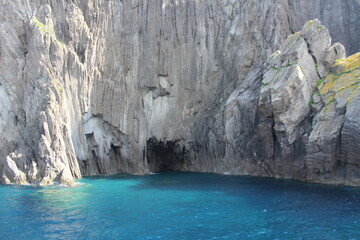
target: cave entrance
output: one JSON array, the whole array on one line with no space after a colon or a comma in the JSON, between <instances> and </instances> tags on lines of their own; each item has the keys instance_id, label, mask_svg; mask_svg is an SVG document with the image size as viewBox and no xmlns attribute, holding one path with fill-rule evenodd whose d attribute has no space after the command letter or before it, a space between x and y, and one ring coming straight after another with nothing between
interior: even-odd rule
<instances>
[{"instance_id":1,"label":"cave entrance","mask_svg":"<svg viewBox=\"0 0 360 240\"><path fill-rule=\"evenodd\" d=\"M176 171L184 170L185 155L186 155L185 147L181 147L176 141L165 141L167 142L159 141L154 138L150 138L147 142L147 161L149 169L152 172Z\"/></svg>"}]
</instances>

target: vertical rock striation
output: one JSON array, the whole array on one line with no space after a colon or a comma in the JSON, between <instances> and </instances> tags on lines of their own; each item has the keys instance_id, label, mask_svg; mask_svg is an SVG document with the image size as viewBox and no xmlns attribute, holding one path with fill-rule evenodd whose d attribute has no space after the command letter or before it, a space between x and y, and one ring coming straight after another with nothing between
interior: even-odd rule
<instances>
[{"instance_id":1,"label":"vertical rock striation","mask_svg":"<svg viewBox=\"0 0 360 240\"><path fill-rule=\"evenodd\" d=\"M1 4L0 24L0 131L0 172L4 183L31 183L50 184L54 182L69 184L83 175L112 174L124 172L141 174L169 169L269 176L288 177L318 182L358 184L358 158L355 133L359 122L356 110L356 96L336 106L324 114L329 94L318 87L319 79L326 77L334 60L346 56L341 44L331 45L328 31L317 21L307 24L300 33L296 33L309 18L320 17L329 29L352 53L359 50L357 26L359 1L314 1L308 5L298 1L194 0L124 0L102 1L98 0L54 1L27 0L17 1L4 0ZM333 14L339 14L336 21L331 21ZM272 54L285 42L278 53Z\"/></svg>"}]
</instances>

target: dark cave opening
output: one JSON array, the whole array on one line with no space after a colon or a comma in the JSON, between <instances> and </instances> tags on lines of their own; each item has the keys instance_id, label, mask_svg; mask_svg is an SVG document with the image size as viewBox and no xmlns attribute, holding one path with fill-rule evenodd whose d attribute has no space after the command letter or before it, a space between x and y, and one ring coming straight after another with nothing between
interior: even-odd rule
<instances>
[{"instance_id":1,"label":"dark cave opening","mask_svg":"<svg viewBox=\"0 0 360 240\"><path fill-rule=\"evenodd\" d=\"M159 141L154 138L150 138L147 142L147 150L146 154L147 158L147 163L150 171L153 172L176 171L180 171L184 170L186 156L186 152L185 147L183 147L176 141Z\"/></svg>"}]
</instances>

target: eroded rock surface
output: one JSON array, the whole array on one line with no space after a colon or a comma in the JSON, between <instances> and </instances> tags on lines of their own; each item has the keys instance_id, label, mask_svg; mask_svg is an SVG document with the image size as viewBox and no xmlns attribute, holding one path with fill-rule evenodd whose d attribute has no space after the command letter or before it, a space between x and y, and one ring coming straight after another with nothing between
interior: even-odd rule
<instances>
[{"instance_id":1,"label":"eroded rock surface","mask_svg":"<svg viewBox=\"0 0 360 240\"><path fill-rule=\"evenodd\" d=\"M356 55L344 60L339 60L345 57L344 47L339 44L330 46L330 37L327 29L317 20L306 22L302 31L289 36L279 52L275 52L270 58L263 78L259 103L262 121L260 125L263 132L265 146L270 142L274 142L275 150L269 149L270 155L275 162L275 176L296 178L302 180L330 183L336 183L359 184L353 175L349 181L346 175L347 170L357 171L358 166L347 164L347 160L340 161L342 149L349 149L342 141L342 130L346 114L354 115L351 105L350 96L358 94L358 74L357 70ZM352 62L353 66L343 69L341 62ZM269 129L273 129L273 137L268 133ZM332 66L335 61L339 62ZM352 137L357 137L355 133Z\"/></svg>"},{"instance_id":2,"label":"eroded rock surface","mask_svg":"<svg viewBox=\"0 0 360 240\"><path fill-rule=\"evenodd\" d=\"M298 1L174 0L54 1L27 0L21 1L3 0L0 10L0 132L0 171L3 183L29 183L50 184L54 182L69 184L83 175L113 174L124 172L141 174L168 169L268 176L291 177L303 180L332 183L358 184L358 136L357 94L349 99L344 95L335 96L336 101L329 103L330 95L317 83L331 72L343 71L331 66L336 59L346 56L341 44L331 45L328 30L317 21L309 23L301 30L302 26L308 19L318 17L352 53L359 50L358 24L350 24L360 22L359 1L330 1L318 0L306 5ZM339 14L334 22L333 14ZM281 52L273 53L280 48Z\"/></svg>"}]
</instances>

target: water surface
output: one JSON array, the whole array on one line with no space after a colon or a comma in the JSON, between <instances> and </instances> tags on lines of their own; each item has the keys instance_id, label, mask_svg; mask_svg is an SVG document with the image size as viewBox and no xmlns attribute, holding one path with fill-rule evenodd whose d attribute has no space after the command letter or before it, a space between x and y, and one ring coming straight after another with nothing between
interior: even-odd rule
<instances>
[{"instance_id":1,"label":"water surface","mask_svg":"<svg viewBox=\"0 0 360 240\"><path fill-rule=\"evenodd\" d=\"M351 240L360 239L360 188L318 185L301 183L295 181L209 174L171 172L144 176L119 175L108 177L93 177L80 180L81 185L74 187L51 186L47 187L21 186L0 186L0 239L122 239L131 240L154 239L176 240L217 239L327 239L347 239Z\"/></svg>"}]
</instances>

